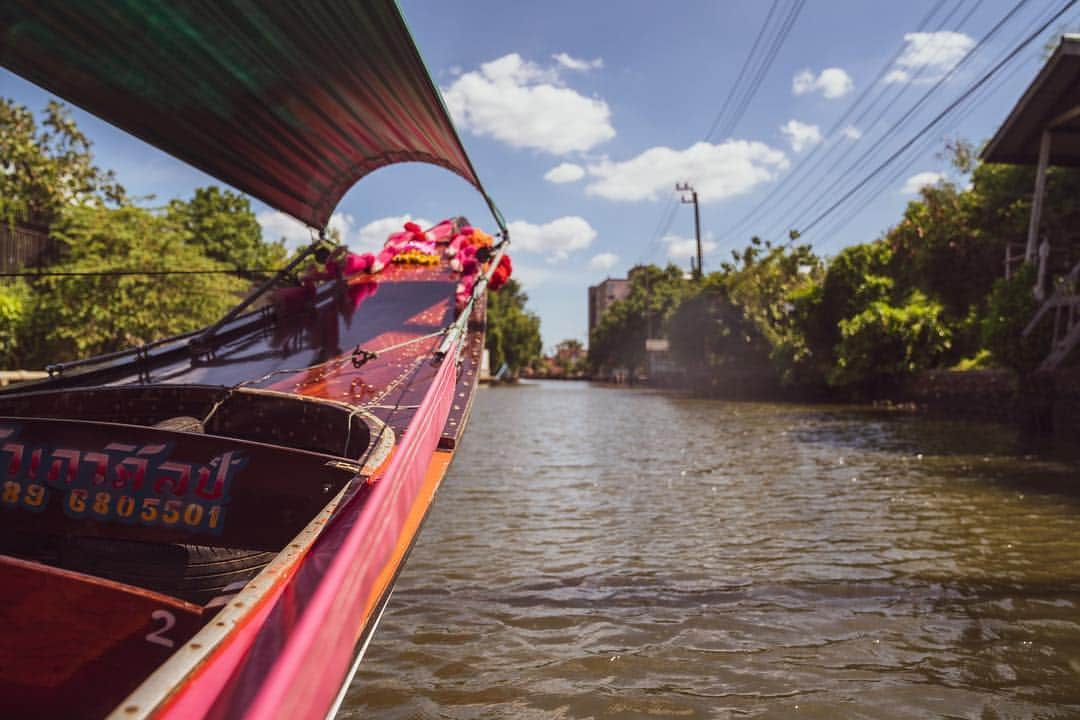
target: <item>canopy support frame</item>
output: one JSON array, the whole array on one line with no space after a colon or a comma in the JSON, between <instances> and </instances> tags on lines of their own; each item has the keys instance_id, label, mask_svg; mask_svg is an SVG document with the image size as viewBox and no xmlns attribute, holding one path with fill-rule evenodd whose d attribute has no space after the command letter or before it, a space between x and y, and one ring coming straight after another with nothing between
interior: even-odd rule
<instances>
[{"instance_id":1,"label":"canopy support frame","mask_svg":"<svg viewBox=\"0 0 1080 720\"><path fill-rule=\"evenodd\" d=\"M302 250L294 259L270 278L257 287L216 322L190 341L189 346L193 354L201 354L212 349L214 337L220 329L234 319L260 297L274 287L283 279L289 275L322 245L329 241L325 229L319 231L319 237Z\"/></svg>"}]
</instances>

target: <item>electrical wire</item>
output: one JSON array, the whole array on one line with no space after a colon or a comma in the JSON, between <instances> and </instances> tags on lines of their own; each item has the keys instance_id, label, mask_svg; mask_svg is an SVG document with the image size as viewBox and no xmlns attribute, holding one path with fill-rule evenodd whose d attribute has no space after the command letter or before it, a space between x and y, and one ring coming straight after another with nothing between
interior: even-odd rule
<instances>
[{"instance_id":1,"label":"electrical wire","mask_svg":"<svg viewBox=\"0 0 1080 720\"><path fill-rule=\"evenodd\" d=\"M831 176L838 166L859 147L857 143L848 143L841 146L833 143L825 154L808 167L806 178L801 182L802 193L793 201L790 196L784 198L788 208L782 213L773 213L773 217L784 214L794 215L827 193L821 192L821 183ZM920 67L911 82L895 87L883 82L892 65L883 66L873 84L879 91L853 121L854 126L862 129L864 146L869 141L872 132L888 113L904 96L910 87L920 80L930 64ZM961 0L936 24L935 33L948 26L958 11L963 7L965 0ZM762 233L767 237L779 234L784 228L781 220ZM819 169L831 156L836 158L825 172L819 174L820 179L815 182L811 179ZM956 27L962 27L984 0L976 0L973 6ZM866 122L867 116L887 97L886 104L870 122ZM774 202L779 193L777 188L763 200L763 204ZM906 49L906 43L899 47L895 56L899 58ZM876 140L871 150L875 150L882 139L889 134L886 130L882 137Z\"/></svg>"},{"instance_id":2,"label":"electrical wire","mask_svg":"<svg viewBox=\"0 0 1080 720\"><path fill-rule=\"evenodd\" d=\"M830 152L837 147L826 142L816 145L801 160L794 170L784 176L776 187L751 209L734 222L722 235L729 238L742 229L752 220L757 218L759 213L794 180L802 176L804 171L816 169L820 163L812 164L813 160L828 146ZM834 140L837 132L848 125L848 120L857 108L874 92L878 92L878 99L886 93L885 86L879 84L906 48L906 43L902 42L892 56L883 64L874 78L870 81L827 132L826 137ZM947 0L939 0L934 6L921 20L916 28L916 32L922 32L944 5ZM941 28L948 20L947 16L937 27ZM878 102L876 97L872 103Z\"/></svg>"},{"instance_id":3,"label":"electrical wire","mask_svg":"<svg viewBox=\"0 0 1080 720\"><path fill-rule=\"evenodd\" d=\"M795 0L770 34L769 28L781 0L774 0L742 67L719 112L704 137L705 142L713 137L734 99L735 104L722 128L721 137L725 137L731 133L742 118L789 35L807 0ZM641 262L654 251L671 226L678 208L681 202L672 197L661 212L661 216L641 258ZM749 85L740 90L748 71L753 65L759 47L765 47L761 41L770 35L772 40L764 40L768 47L763 58L758 62Z\"/></svg>"},{"instance_id":4,"label":"electrical wire","mask_svg":"<svg viewBox=\"0 0 1080 720\"><path fill-rule=\"evenodd\" d=\"M712 137L729 107L731 107L733 98L743 81L769 24L779 5L780 0L774 0L749 52L717 115L703 137L707 140Z\"/></svg>"},{"instance_id":5,"label":"electrical wire","mask_svg":"<svg viewBox=\"0 0 1080 720\"><path fill-rule=\"evenodd\" d=\"M820 207L830 195L842 185L845 179L861 171L881 152L884 145L893 137L897 136L936 92L984 48L987 44L1020 10L1029 0L1020 0L955 64L941 77L880 136L876 138L874 143L841 173L823 190L819 187L808 188L790 207L788 213L792 216L804 216L813 212L815 207ZM823 179L832 176L843 161L856 147L852 144L825 172ZM966 21L979 6L981 0L965 16ZM875 123L884 117L884 111L875 119ZM800 227L797 222L790 227Z\"/></svg>"},{"instance_id":6,"label":"electrical wire","mask_svg":"<svg viewBox=\"0 0 1080 720\"><path fill-rule=\"evenodd\" d=\"M1068 0L1063 7L1037 29L1026 37L977 81L938 114L917 133L866 176L823 211L802 227L801 231L805 233L815 227L875 177L881 173L917 141L936 126L954 109L966 100L1035 39L1076 4L1079 0Z\"/></svg>"},{"instance_id":7,"label":"electrical wire","mask_svg":"<svg viewBox=\"0 0 1080 720\"><path fill-rule=\"evenodd\" d=\"M720 134L721 137L726 137L733 132L745 113L780 51L805 4L806 0L797 0L790 9L787 16L782 20L780 28L773 40L765 60L760 64L749 88L743 94L728 123Z\"/></svg>"},{"instance_id":8,"label":"electrical wire","mask_svg":"<svg viewBox=\"0 0 1080 720\"><path fill-rule=\"evenodd\" d=\"M142 276L152 277L176 275L250 274L275 274L281 270L272 268L238 268L234 269L180 270L115 270L93 271L34 271L0 272L0 277L23 277L27 278L42 277L109 277Z\"/></svg>"},{"instance_id":9,"label":"electrical wire","mask_svg":"<svg viewBox=\"0 0 1080 720\"><path fill-rule=\"evenodd\" d=\"M923 157L923 153L939 141L940 137L928 136L919 143L915 152L910 153L910 158L899 166L891 173L873 186L861 192L857 198L851 199L854 207L846 214L835 219L818 233L826 238L832 238L862 213L861 201L871 199L890 187ZM1001 76L995 84L981 89L972 99L971 103L951 120L950 126L954 128L963 122L977 109L1004 87L1020 72L1035 62L1037 58L1033 56L1015 66L1005 75Z\"/></svg>"}]
</instances>

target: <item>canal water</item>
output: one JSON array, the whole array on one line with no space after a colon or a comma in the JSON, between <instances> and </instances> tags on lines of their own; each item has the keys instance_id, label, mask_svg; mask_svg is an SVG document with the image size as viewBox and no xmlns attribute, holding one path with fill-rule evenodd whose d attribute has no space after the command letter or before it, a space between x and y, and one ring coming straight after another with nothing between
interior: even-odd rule
<instances>
[{"instance_id":1,"label":"canal water","mask_svg":"<svg viewBox=\"0 0 1080 720\"><path fill-rule=\"evenodd\" d=\"M342 709L341 717L416 718L1067 718L1080 717L1080 463L1028 447L1007 427L860 408L722 402L637 390L550 382L479 390L469 429Z\"/></svg>"}]
</instances>

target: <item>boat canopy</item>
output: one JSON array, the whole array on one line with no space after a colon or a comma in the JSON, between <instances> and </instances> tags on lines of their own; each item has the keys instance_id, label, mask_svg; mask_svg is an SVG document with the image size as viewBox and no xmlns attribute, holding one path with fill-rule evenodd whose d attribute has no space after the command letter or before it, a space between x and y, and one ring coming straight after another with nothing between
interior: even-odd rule
<instances>
[{"instance_id":1,"label":"boat canopy","mask_svg":"<svg viewBox=\"0 0 1080 720\"><path fill-rule=\"evenodd\" d=\"M436 164L458 174L482 192L498 224L505 230L502 218L481 184L394 0L308 0L304 2L266 2L247 0L14 0L0 4L0 64L151 144L314 227L323 229L343 194L362 177L388 164L414 161Z\"/></svg>"}]
</instances>

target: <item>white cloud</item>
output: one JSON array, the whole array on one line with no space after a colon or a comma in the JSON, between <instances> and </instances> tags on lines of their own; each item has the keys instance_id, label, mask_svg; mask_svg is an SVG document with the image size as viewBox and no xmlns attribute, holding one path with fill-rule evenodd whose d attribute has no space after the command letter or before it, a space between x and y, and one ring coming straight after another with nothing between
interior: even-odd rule
<instances>
[{"instance_id":1,"label":"white cloud","mask_svg":"<svg viewBox=\"0 0 1080 720\"><path fill-rule=\"evenodd\" d=\"M331 217L328 224L330 228L339 231L342 242L355 252L376 252L381 249L390 234L402 230L405 222L413 221L425 228L431 227L434 223L422 218L414 218L410 215L386 217L371 222L355 231L355 218L349 213L336 212ZM292 250L307 246L315 236L304 224L279 211L267 210L257 214L257 220L262 228L263 238L268 241L276 241L284 237L288 248Z\"/></svg>"},{"instance_id":2,"label":"white cloud","mask_svg":"<svg viewBox=\"0 0 1080 720\"><path fill-rule=\"evenodd\" d=\"M862 136L862 131L853 125L849 125L841 131L843 136L851 140L859 140Z\"/></svg>"},{"instance_id":3,"label":"white cloud","mask_svg":"<svg viewBox=\"0 0 1080 720\"><path fill-rule=\"evenodd\" d=\"M376 252L382 248L390 234L401 231L406 222L414 222L426 229L435 224L423 218L415 218L410 215L406 215L386 217L373 221L360 228L356 235L355 240L351 245L351 249L356 252Z\"/></svg>"},{"instance_id":4,"label":"white cloud","mask_svg":"<svg viewBox=\"0 0 1080 720\"><path fill-rule=\"evenodd\" d=\"M731 140L718 144L699 142L681 151L662 146L651 148L626 161L614 162L606 158L587 167L592 179L586 189L587 193L618 201L652 200L672 193L677 182L689 182L694 185L702 203L715 202L747 192L758 184L772 179L789 165L784 153L763 143L740 140Z\"/></svg>"},{"instance_id":5,"label":"white cloud","mask_svg":"<svg viewBox=\"0 0 1080 720\"><path fill-rule=\"evenodd\" d=\"M936 184L940 182L945 178L944 174L937 172L928 171L922 172L908 178L901 189L901 193L908 195L917 194L923 187Z\"/></svg>"},{"instance_id":6,"label":"white cloud","mask_svg":"<svg viewBox=\"0 0 1080 720\"><path fill-rule=\"evenodd\" d=\"M887 84L902 83L908 82L912 79L910 74L906 71L898 69L895 69L891 71L884 77L883 82Z\"/></svg>"},{"instance_id":7,"label":"white cloud","mask_svg":"<svg viewBox=\"0 0 1080 720\"><path fill-rule=\"evenodd\" d=\"M287 247L291 250L301 247L310 243L314 236L307 226L288 215L279 211L267 210L257 213L256 218L261 227L264 240L272 243L284 238Z\"/></svg>"},{"instance_id":8,"label":"white cloud","mask_svg":"<svg viewBox=\"0 0 1080 720\"><path fill-rule=\"evenodd\" d=\"M822 136L818 126L804 123L791 119L781 127L781 131L787 138L793 150L798 153L821 142Z\"/></svg>"},{"instance_id":9,"label":"white cloud","mask_svg":"<svg viewBox=\"0 0 1080 720\"><path fill-rule=\"evenodd\" d=\"M823 69L820 74L816 75L809 69L805 69L796 74L793 79L792 88L795 95L800 95L813 92L820 91L825 98L830 99L840 98L852 91L854 82L845 70L836 67Z\"/></svg>"},{"instance_id":10,"label":"white cloud","mask_svg":"<svg viewBox=\"0 0 1080 720\"><path fill-rule=\"evenodd\" d=\"M596 58L592 60L586 60L574 58L566 53L558 53L552 56L560 66L570 70L579 71L587 71L593 69L598 69L603 67L603 62L602 58Z\"/></svg>"},{"instance_id":11,"label":"white cloud","mask_svg":"<svg viewBox=\"0 0 1080 720\"><path fill-rule=\"evenodd\" d=\"M560 279L562 276L558 273L550 269L543 267L537 267L518 261L515 257L514 264L513 277L526 289L531 289L551 281Z\"/></svg>"},{"instance_id":12,"label":"white cloud","mask_svg":"<svg viewBox=\"0 0 1080 720\"><path fill-rule=\"evenodd\" d=\"M896 62L897 67L884 77L884 83L900 83L912 81L913 72L929 70L929 76L920 78L919 83L935 82L956 65L975 45L974 39L962 33L950 31L908 33L904 35L905 48Z\"/></svg>"},{"instance_id":13,"label":"white cloud","mask_svg":"<svg viewBox=\"0 0 1080 720\"><path fill-rule=\"evenodd\" d=\"M668 234L662 238L662 242L666 245L667 254L670 259L678 261L684 261L691 257L696 257L696 238L688 238L673 234ZM702 241L702 246L703 254L714 251L717 247L717 244L708 233Z\"/></svg>"},{"instance_id":14,"label":"white cloud","mask_svg":"<svg viewBox=\"0 0 1080 720\"><path fill-rule=\"evenodd\" d=\"M274 242L284 238L286 246L289 250L293 250L308 246L318 235L301 222L282 212L271 210L264 210L255 216L261 227L264 240ZM341 235L344 242L348 243L354 219L350 214L337 212L332 215L328 224L331 229L336 229Z\"/></svg>"},{"instance_id":15,"label":"white cloud","mask_svg":"<svg viewBox=\"0 0 1080 720\"><path fill-rule=\"evenodd\" d=\"M566 183L575 182L585 176L585 169L576 164L570 163L563 163L549 170L544 176L544 179L553 183Z\"/></svg>"},{"instance_id":16,"label":"white cloud","mask_svg":"<svg viewBox=\"0 0 1080 720\"><path fill-rule=\"evenodd\" d=\"M611 253L601 253L594 256L589 263L589 268L595 270L610 270L618 261L618 255Z\"/></svg>"},{"instance_id":17,"label":"white cloud","mask_svg":"<svg viewBox=\"0 0 1080 720\"><path fill-rule=\"evenodd\" d=\"M479 70L462 73L443 93L454 122L476 134L489 136L515 147L536 149L558 155L587 150L614 137L616 133L610 122L610 108L603 100L586 97L560 83L557 68L544 68L514 53L481 65Z\"/></svg>"},{"instance_id":18,"label":"white cloud","mask_svg":"<svg viewBox=\"0 0 1080 720\"><path fill-rule=\"evenodd\" d=\"M571 252L587 248L597 236L597 232L585 219L578 216L565 216L542 225L537 225L523 221L514 221L507 224L512 242L511 248L528 252L549 253L551 262L565 260Z\"/></svg>"}]
</instances>

